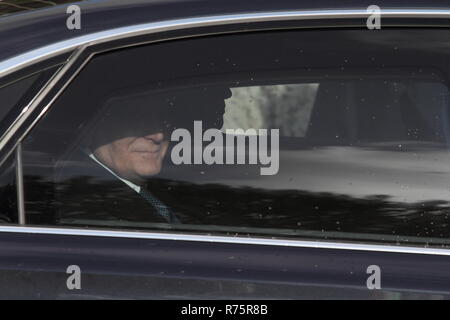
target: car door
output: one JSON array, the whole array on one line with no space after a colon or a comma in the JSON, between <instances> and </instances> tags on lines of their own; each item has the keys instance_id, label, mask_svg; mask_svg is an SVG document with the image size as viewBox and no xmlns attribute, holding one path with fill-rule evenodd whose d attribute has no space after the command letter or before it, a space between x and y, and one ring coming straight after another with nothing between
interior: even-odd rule
<instances>
[{"instance_id":1,"label":"car door","mask_svg":"<svg viewBox=\"0 0 450 320\"><path fill-rule=\"evenodd\" d=\"M204 299L447 298L450 285L448 239L448 101L446 28L384 28L375 33L367 28L342 27L327 29L304 28L302 11L291 22L300 21L298 28L282 28L283 15L251 17L257 22L248 24L244 33L240 25L216 17L199 31L196 23L167 22L167 26L135 25L131 33L108 32L90 36L89 43L73 43L74 52L14 124L7 130L2 175L2 190L9 198L3 209L10 217L0 228L0 295L4 298L71 298ZM426 44L417 48L418 38ZM256 23L267 18L265 26Z\"/></svg>"}]
</instances>

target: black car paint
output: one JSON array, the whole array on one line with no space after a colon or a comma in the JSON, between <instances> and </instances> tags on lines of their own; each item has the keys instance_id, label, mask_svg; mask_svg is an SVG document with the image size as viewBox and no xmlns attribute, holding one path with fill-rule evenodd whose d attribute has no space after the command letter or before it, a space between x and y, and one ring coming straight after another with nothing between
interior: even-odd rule
<instances>
[{"instance_id":1,"label":"black car paint","mask_svg":"<svg viewBox=\"0 0 450 320\"><path fill-rule=\"evenodd\" d=\"M262 299L286 299L319 298L341 299L368 298L447 298L450 290L450 275L447 269L450 257L428 255L340 250L218 243L207 243L192 241L155 240L32 234L1 233L0 238L0 251L2 255L0 262L0 287L6 289L0 291L0 298L135 298L142 299L153 298ZM382 273L381 290L367 290L367 267L375 262L380 266ZM81 290L68 290L66 286L66 268L74 263L81 268Z\"/></svg>"},{"instance_id":2,"label":"black car paint","mask_svg":"<svg viewBox=\"0 0 450 320\"><path fill-rule=\"evenodd\" d=\"M105 0L101 1L83 1L74 3L81 8L82 15L81 30L69 30L66 26L66 20L69 15L65 12L69 4L63 4L34 11L15 14L2 17L0 21L0 60L55 42L91 33L118 27L137 24L176 19L218 15L253 13L272 11L305 10L360 9L364 10L374 2L369 0L359 1L352 0L336 1L331 0L315 1L282 0L280 1L264 0L253 1L245 0L127 0ZM420 8L433 9L446 8L450 5L450 1L433 1L416 0L408 2L407 8ZM377 5L384 9L405 7L405 2L400 0L390 1L377 1Z\"/></svg>"}]
</instances>

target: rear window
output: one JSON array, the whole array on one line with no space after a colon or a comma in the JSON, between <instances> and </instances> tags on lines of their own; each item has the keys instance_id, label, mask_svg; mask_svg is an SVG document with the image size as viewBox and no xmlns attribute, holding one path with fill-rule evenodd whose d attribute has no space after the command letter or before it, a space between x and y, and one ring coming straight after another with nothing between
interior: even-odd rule
<instances>
[{"instance_id":1,"label":"rear window","mask_svg":"<svg viewBox=\"0 0 450 320\"><path fill-rule=\"evenodd\" d=\"M0 121L5 118L7 114L18 102L37 79L39 75L38 74L30 76L20 80L15 81L6 85L0 86Z\"/></svg>"}]
</instances>

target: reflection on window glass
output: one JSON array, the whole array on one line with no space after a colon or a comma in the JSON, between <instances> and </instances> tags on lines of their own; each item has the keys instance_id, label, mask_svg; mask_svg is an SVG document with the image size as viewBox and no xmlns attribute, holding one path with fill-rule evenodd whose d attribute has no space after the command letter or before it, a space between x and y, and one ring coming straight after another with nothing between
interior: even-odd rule
<instances>
[{"instance_id":1,"label":"reflection on window glass","mask_svg":"<svg viewBox=\"0 0 450 320\"><path fill-rule=\"evenodd\" d=\"M5 83L0 83L0 127L4 130L16 119L23 109L40 89L44 83L56 69L55 67ZM10 156L7 160L1 159L2 163L0 166L0 224L17 223L18 214L17 211L15 160L15 156ZM4 133L1 131L0 136Z\"/></svg>"},{"instance_id":2,"label":"reflection on window glass","mask_svg":"<svg viewBox=\"0 0 450 320\"><path fill-rule=\"evenodd\" d=\"M0 88L0 122L4 118L7 113L14 107L19 100L26 92L36 80L38 77L38 75L34 75L9 84L8 84Z\"/></svg>"},{"instance_id":3,"label":"reflection on window glass","mask_svg":"<svg viewBox=\"0 0 450 320\"><path fill-rule=\"evenodd\" d=\"M53 66L30 75L24 76L21 78L9 81L5 79L0 79L0 105L0 128L4 130L20 115L23 110L41 89L52 75L57 70L58 66ZM9 77L14 77L17 75L14 74Z\"/></svg>"},{"instance_id":4,"label":"reflection on window glass","mask_svg":"<svg viewBox=\"0 0 450 320\"><path fill-rule=\"evenodd\" d=\"M231 88L232 97L226 100L226 107L224 115L224 124L222 130L243 128L245 130L252 128L256 129L273 128L278 128L281 135L286 136L301 137L305 135L318 87L317 83L310 84L299 84L283 85L240 87Z\"/></svg>"},{"instance_id":5,"label":"reflection on window glass","mask_svg":"<svg viewBox=\"0 0 450 320\"><path fill-rule=\"evenodd\" d=\"M27 221L31 224L145 230L167 230L208 234L252 235L365 242L370 241L406 244L447 245L449 239L450 189L449 126L447 73L448 49L434 49L449 37L444 30L383 30L370 37L357 30L276 32L232 35L174 41L137 47L96 55L24 141L24 172ZM427 42L418 50L416 39ZM179 56L180 48L189 54Z\"/></svg>"}]
</instances>

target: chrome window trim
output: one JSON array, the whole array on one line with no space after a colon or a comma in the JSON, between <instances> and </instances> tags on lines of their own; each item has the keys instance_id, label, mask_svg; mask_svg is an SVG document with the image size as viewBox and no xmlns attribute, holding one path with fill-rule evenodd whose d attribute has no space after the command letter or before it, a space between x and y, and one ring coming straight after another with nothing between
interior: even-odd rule
<instances>
[{"instance_id":1,"label":"chrome window trim","mask_svg":"<svg viewBox=\"0 0 450 320\"><path fill-rule=\"evenodd\" d=\"M20 114L0 137L0 152L2 151L6 144L8 144L16 132L28 118L52 89L72 66L83 51L85 47L83 46L78 46L73 52L71 56L68 60L60 69L56 71L50 79L33 98L22 110ZM31 128L50 106L48 104L39 115L27 129L27 133ZM12 152L12 149L11 151L2 158L0 156L0 166ZM23 135L14 146L14 148L18 146L16 145L23 139ZM68 84L67 82L63 88L65 88ZM63 90L60 90L59 94Z\"/></svg>"},{"instance_id":2,"label":"chrome window trim","mask_svg":"<svg viewBox=\"0 0 450 320\"><path fill-rule=\"evenodd\" d=\"M52 88L64 75L76 61L87 47L124 38L190 28L246 23L300 20L353 19L358 18L365 19L371 14L361 8L353 10L281 11L227 15L219 15L161 21L116 28L89 34L54 43L25 53L0 62L0 78L26 67L67 52L75 51L63 67L55 74L53 78L24 110L19 117L0 140L0 152L16 131ZM0 226L0 232L11 233L41 234L75 236L83 236L167 240L207 242L295 247L380 252L419 254L450 256L450 250L446 249L397 246L319 241L270 239L253 237L235 237L196 235L178 233L174 234L155 232L138 232L86 229L34 227L20 226ZM450 19L450 9L388 9L381 11L381 18L423 18ZM53 96L52 101L45 107L39 116L33 123L49 108L55 99ZM82 66L70 76L72 80ZM58 93L65 89L66 83ZM84 65L92 55L84 61Z\"/></svg>"},{"instance_id":3,"label":"chrome window trim","mask_svg":"<svg viewBox=\"0 0 450 320\"><path fill-rule=\"evenodd\" d=\"M319 10L313 11L307 10L279 11L225 15L202 16L190 18L161 21L121 27L93 33L65 40L27 52L0 62L0 78L27 66L72 50L80 46L89 46L115 40L136 36L167 31L200 27L226 25L230 24L264 22L295 20L311 20L344 19L358 18L365 19L371 14L362 9L340 10ZM380 11L381 18L423 18L446 19L450 18L450 10L442 9L386 9Z\"/></svg>"},{"instance_id":4,"label":"chrome window trim","mask_svg":"<svg viewBox=\"0 0 450 320\"><path fill-rule=\"evenodd\" d=\"M425 247L411 247L388 245L362 244L356 243L348 243L325 241L291 240L262 238L256 237L201 235L177 233L123 231L90 229L46 227L8 226L4 225L0 227L0 233L39 234L70 236L83 236L109 238L121 238L136 239L159 240L176 241L199 242L209 242L227 244L237 244L258 245L282 247L308 248L321 249L343 250L396 253L409 254L420 254L429 255L450 256L450 250Z\"/></svg>"},{"instance_id":5,"label":"chrome window trim","mask_svg":"<svg viewBox=\"0 0 450 320\"><path fill-rule=\"evenodd\" d=\"M16 190L17 194L18 212L18 221L19 225L25 225L26 219L25 215L24 198L23 172L22 159L22 145L19 143L16 148L16 179L17 185Z\"/></svg>"}]
</instances>

